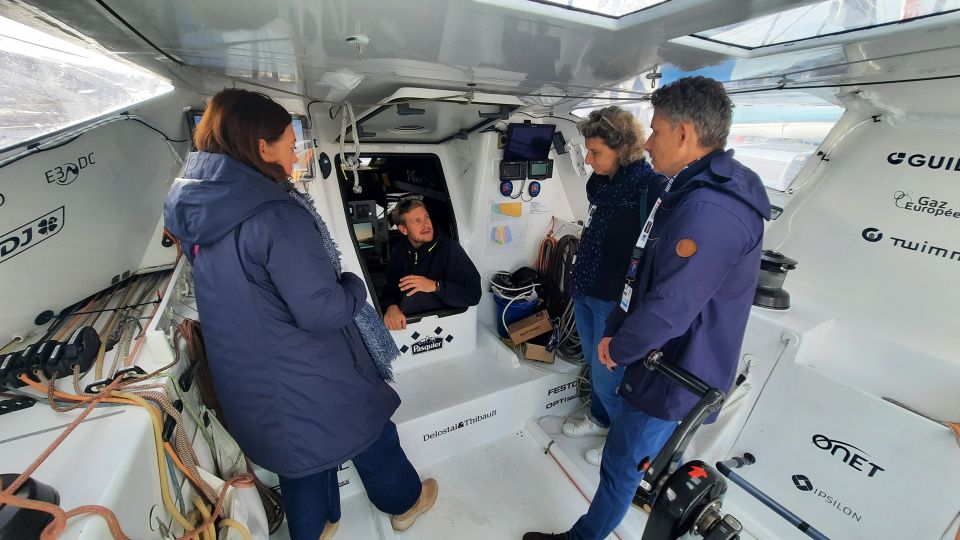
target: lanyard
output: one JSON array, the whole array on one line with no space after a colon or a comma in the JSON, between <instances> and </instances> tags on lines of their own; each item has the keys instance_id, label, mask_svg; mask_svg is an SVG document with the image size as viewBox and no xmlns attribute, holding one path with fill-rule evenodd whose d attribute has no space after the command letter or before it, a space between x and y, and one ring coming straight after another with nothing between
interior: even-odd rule
<instances>
[{"instance_id":1,"label":"lanyard","mask_svg":"<svg viewBox=\"0 0 960 540\"><path fill-rule=\"evenodd\" d=\"M669 192L675 180L686 168L685 166L682 170L673 176L668 178L667 184L655 202L638 238L633 250L630 263L628 267L626 279L628 284L634 281L638 272L640 262L651 233L658 210L662 204L664 198Z\"/></svg>"}]
</instances>

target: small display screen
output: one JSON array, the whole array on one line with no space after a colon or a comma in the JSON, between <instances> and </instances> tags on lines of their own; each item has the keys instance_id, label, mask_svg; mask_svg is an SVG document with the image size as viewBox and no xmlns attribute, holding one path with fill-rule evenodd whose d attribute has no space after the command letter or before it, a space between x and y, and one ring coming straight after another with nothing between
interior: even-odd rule
<instances>
[{"instance_id":1,"label":"small display screen","mask_svg":"<svg viewBox=\"0 0 960 540\"><path fill-rule=\"evenodd\" d=\"M191 139L193 139L197 127L203 117L204 111L198 110L189 110L186 114L188 124L190 131ZM303 123L303 118L296 116L292 116L292 126L295 133L295 137L298 142L304 140Z\"/></svg>"},{"instance_id":2,"label":"small display screen","mask_svg":"<svg viewBox=\"0 0 960 540\"><path fill-rule=\"evenodd\" d=\"M354 223L353 226L356 237L358 243L363 244L372 244L374 236L373 223L371 222L364 222L360 223Z\"/></svg>"},{"instance_id":3,"label":"small display screen","mask_svg":"<svg viewBox=\"0 0 960 540\"><path fill-rule=\"evenodd\" d=\"M556 126L552 124L539 124L513 123L508 125L503 159L509 161L537 161L547 159L552 142Z\"/></svg>"},{"instance_id":4,"label":"small display screen","mask_svg":"<svg viewBox=\"0 0 960 540\"><path fill-rule=\"evenodd\" d=\"M503 163L501 166L500 173L501 179L522 179L524 176L524 163L520 162L514 162L512 163Z\"/></svg>"},{"instance_id":5,"label":"small display screen","mask_svg":"<svg viewBox=\"0 0 960 540\"><path fill-rule=\"evenodd\" d=\"M530 176L542 176L547 174L548 167L548 163L530 163Z\"/></svg>"}]
</instances>

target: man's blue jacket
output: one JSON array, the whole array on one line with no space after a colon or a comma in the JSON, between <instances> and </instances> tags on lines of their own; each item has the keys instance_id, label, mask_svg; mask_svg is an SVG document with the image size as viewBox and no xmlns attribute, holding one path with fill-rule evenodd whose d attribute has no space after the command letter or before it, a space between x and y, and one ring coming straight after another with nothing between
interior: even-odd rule
<instances>
[{"instance_id":1,"label":"man's blue jacket","mask_svg":"<svg viewBox=\"0 0 960 540\"><path fill-rule=\"evenodd\" d=\"M764 223L770 216L770 204L763 184L755 173L734 159L732 150L714 153L704 158L710 163L686 180L680 175L657 213L628 313L616 308L608 320L604 336L611 337L610 354L616 363L627 366L619 391L623 398L641 410L659 419L680 421L691 409L699 398L659 373L647 370L641 361L651 350L660 349L665 353L664 361L681 367L724 392L729 391L734 380L740 350L758 278Z\"/></svg>"}]
</instances>

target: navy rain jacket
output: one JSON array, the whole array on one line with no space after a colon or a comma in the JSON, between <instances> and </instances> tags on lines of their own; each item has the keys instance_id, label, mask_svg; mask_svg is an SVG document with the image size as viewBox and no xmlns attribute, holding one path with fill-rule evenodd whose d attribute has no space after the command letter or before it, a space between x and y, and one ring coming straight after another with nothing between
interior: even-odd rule
<instances>
[{"instance_id":1,"label":"navy rain jacket","mask_svg":"<svg viewBox=\"0 0 960 540\"><path fill-rule=\"evenodd\" d=\"M755 173L734 159L732 149L709 157L709 165L689 179L674 185L658 212L646 249L645 258L628 314L618 307L608 319L604 336L611 337L610 355L618 364L627 366L619 391L622 397L641 410L659 419L680 421L700 398L657 372L647 370L640 361L653 349L662 349L665 362L678 365L725 393L733 384L744 333L758 279L764 225L762 220L770 218L770 204L763 184ZM690 255L693 244L697 249Z\"/></svg>"},{"instance_id":2,"label":"navy rain jacket","mask_svg":"<svg viewBox=\"0 0 960 540\"><path fill-rule=\"evenodd\" d=\"M232 435L252 461L282 476L298 478L338 466L373 443L400 403L397 393L381 379L353 321L366 299L365 283L353 273L343 273L339 283L314 220L281 187L247 165L221 154L191 153L182 178L172 185L163 209L166 227L180 240L185 253L192 259L197 300L214 387Z\"/></svg>"}]
</instances>

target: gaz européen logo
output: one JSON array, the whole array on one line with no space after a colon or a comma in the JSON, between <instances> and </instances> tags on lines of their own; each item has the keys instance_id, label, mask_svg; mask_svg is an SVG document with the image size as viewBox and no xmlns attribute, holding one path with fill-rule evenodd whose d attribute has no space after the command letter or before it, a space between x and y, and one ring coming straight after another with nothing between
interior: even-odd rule
<instances>
[{"instance_id":1,"label":"gaz europ\u00e9en logo","mask_svg":"<svg viewBox=\"0 0 960 540\"><path fill-rule=\"evenodd\" d=\"M0 236L0 263L3 263L59 233L64 224L65 208L62 206Z\"/></svg>"},{"instance_id":2,"label":"gaz europ\u00e9en logo","mask_svg":"<svg viewBox=\"0 0 960 540\"><path fill-rule=\"evenodd\" d=\"M948 201L936 199L927 195L915 195L911 190L903 191L894 192L894 204L897 208L927 216L960 219L960 210L953 209Z\"/></svg>"}]
</instances>

